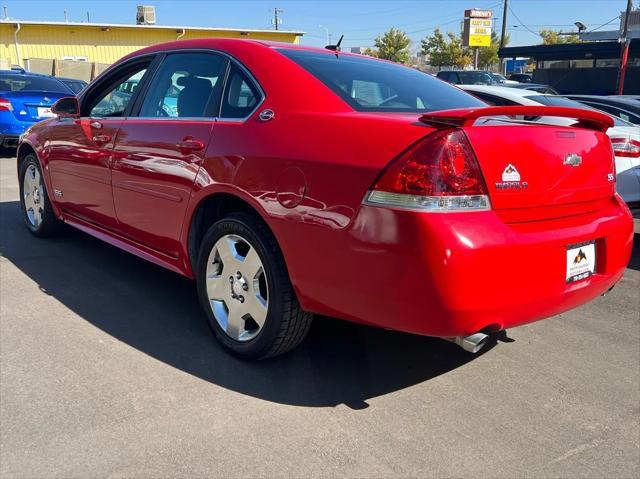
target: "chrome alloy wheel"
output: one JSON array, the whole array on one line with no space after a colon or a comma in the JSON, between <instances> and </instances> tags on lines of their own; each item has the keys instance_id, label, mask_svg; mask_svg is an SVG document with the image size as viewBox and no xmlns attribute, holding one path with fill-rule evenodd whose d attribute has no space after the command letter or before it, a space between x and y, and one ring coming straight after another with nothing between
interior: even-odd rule
<instances>
[{"instance_id":1,"label":"chrome alloy wheel","mask_svg":"<svg viewBox=\"0 0 640 479\"><path fill-rule=\"evenodd\" d=\"M223 236L217 240L210 252L206 268L206 286L207 294L215 319L224 332L234 340L242 342L248 341L257 336L264 324L267 316L268 306L268 287L263 265L255 248L245 239L237 235L228 234Z\"/></svg>"},{"instance_id":2,"label":"chrome alloy wheel","mask_svg":"<svg viewBox=\"0 0 640 479\"><path fill-rule=\"evenodd\" d=\"M32 164L28 166L23 178L23 196L25 212L30 223L34 228L38 228L42 222L44 206L44 190L40 173L35 165Z\"/></svg>"}]
</instances>

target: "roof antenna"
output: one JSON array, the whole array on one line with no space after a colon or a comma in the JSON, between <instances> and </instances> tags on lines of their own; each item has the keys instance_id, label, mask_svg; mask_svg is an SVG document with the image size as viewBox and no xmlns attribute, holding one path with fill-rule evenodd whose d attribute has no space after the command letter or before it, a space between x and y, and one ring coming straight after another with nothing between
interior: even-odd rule
<instances>
[{"instance_id":1,"label":"roof antenna","mask_svg":"<svg viewBox=\"0 0 640 479\"><path fill-rule=\"evenodd\" d=\"M344 37L342 34L337 44L333 45L327 45L326 44L325 49L338 52L341 51L341 47L340 46L342 41Z\"/></svg>"}]
</instances>

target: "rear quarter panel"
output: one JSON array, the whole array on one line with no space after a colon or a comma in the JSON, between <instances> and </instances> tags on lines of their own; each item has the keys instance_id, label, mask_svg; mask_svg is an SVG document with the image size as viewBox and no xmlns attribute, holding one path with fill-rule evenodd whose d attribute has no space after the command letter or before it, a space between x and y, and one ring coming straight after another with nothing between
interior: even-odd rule
<instances>
[{"instance_id":1,"label":"rear quarter panel","mask_svg":"<svg viewBox=\"0 0 640 479\"><path fill-rule=\"evenodd\" d=\"M256 208L272 229L282 249L293 284L304 308L317 310L311 298L321 298L326 288L334 289L337 266L345 256L354 253L344 240L366 193L386 165L407 147L433 130L418 121L418 114L387 115L356 113L316 79L276 51L267 48L262 59L242 52L232 52L256 77L266 94L264 102L246 122L216 122L190 206L190 216L203 198L218 192L229 192L244 199ZM258 119L259 111L272 108L276 118L266 122Z\"/></svg>"}]
</instances>

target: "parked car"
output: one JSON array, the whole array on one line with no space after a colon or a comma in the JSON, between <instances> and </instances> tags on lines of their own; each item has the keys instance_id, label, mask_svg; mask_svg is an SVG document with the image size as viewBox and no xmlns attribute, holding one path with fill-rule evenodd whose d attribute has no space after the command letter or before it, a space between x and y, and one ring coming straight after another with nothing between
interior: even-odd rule
<instances>
[{"instance_id":1,"label":"parked car","mask_svg":"<svg viewBox=\"0 0 640 479\"><path fill-rule=\"evenodd\" d=\"M67 86L74 94L78 94L81 90L89 84L86 81L78 79L62 77L54 77L59 81Z\"/></svg>"},{"instance_id":2,"label":"parked car","mask_svg":"<svg viewBox=\"0 0 640 479\"><path fill-rule=\"evenodd\" d=\"M517 85L519 82L511 80L506 78L502 75L498 73L490 72L488 72L496 84L505 85Z\"/></svg>"},{"instance_id":3,"label":"parked car","mask_svg":"<svg viewBox=\"0 0 640 479\"><path fill-rule=\"evenodd\" d=\"M437 73L436 77L453 84L479 84L490 85L497 84L491 75L486 71L449 70L442 70Z\"/></svg>"},{"instance_id":4,"label":"parked car","mask_svg":"<svg viewBox=\"0 0 640 479\"><path fill-rule=\"evenodd\" d=\"M24 135L18 153L20 195L26 228L36 236L51 235L63 222L164 267L196 280L199 298L213 332L224 347L245 359L277 356L301 343L315 313L418 334L449 338L473 353L486 344L487 334L561 313L607 292L622 276L631 254L633 223L629 210L615 193L613 155L605 130L613 124L610 116L592 110L561 108L543 110L559 117L580 118L578 126L515 125L475 126L483 116L539 115L543 107L490 107L470 94L411 68L365 56L313 48L251 40L199 39L152 46L126 56L76 96L57 101L54 110L58 117L36 124ZM139 84L125 104L107 115L95 114L99 104L135 76ZM178 89L176 112L165 110L165 98Z\"/></svg>"},{"instance_id":5,"label":"parked car","mask_svg":"<svg viewBox=\"0 0 640 479\"><path fill-rule=\"evenodd\" d=\"M614 123L613 127L608 129L607 133L612 142L616 166L616 188L618 192L626 202L633 203L640 202L640 127L610 115ZM544 105L549 106L594 109L589 106L561 96L551 95L543 95L533 91L499 87L463 86L461 87L489 104L505 106L514 105ZM558 118L547 116L535 116L526 119L548 123L567 125L572 124L573 120L565 118Z\"/></svg>"},{"instance_id":6,"label":"parked car","mask_svg":"<svg viewBox=\"0 0 640 479\"><path fill-rule=\"evenodd\" d=\"M566 97L597 109L604 111L625 121L632 123L636 125L640 125L640 104L639 97L610 95L611 96L579 95L565 95Z\"/></svg>"},{"instance_id":7,"label":"parked car","mask_svg":"<svg viewBox=\"0 0 640 479\"><path fill-rule=\"evenodd\" d=\"M60 82L48 76L30 73L22 71L5 70L0 72L0 147L17 147L19 136L30 126L36 122L52 116L51 107L56 100L69 95L72 91Z\"/></svg>"},{"instance_id":8,"label":"parked car","mask_svg":"<svg viewBox=\"0 0 640 479\"><path fill-rule=\"evenodd\" d=\"M513 84L501 85L507 87L533 91L539 93L553 95L557 95L558 93L556 90L548 85L532 83L523 83L519 84Z\"/></svg>"},{"instance_id":9,"label":"parked car","mask_svg":"<svg viewBox=\"0 0 640 479\"><path fill-rule=\"evenodd\" d=\"M532 76L531 74L523 73L512 73L508 75L508 79L511 80L515 81L519 83L532 83Z\"/></svg>"}]
</instances>

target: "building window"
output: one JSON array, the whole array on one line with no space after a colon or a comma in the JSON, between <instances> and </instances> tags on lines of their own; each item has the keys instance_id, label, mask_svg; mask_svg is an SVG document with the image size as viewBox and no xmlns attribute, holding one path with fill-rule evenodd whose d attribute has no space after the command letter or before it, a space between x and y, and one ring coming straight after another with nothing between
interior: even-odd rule
<instances>
[{"instance_id":1,"label":"building window","mask_svg":"<svg viewBox=\"0 0 640 479\"><path fill-rule=\"evenodd\" d=\"M594 66L594 60L592 59L582 59L580 60L570 60L570 68L593 68Z\"/></svg>"},{"instance_id":2,"label":"building window","mask_svg":"<svg viewBox=\"0 0 640 479\"><path fill-rule=\"evenodd\" d=\"M616 69L619 65L619 59L617 58L614 58L610 59L597 59L595 64L596 68L603 67L616 67Z\"/></svg>"},{"instance_id":3,"label":"building window","mask_svg":"<svg viewBox=\"0 0 640 479\"><path fill-rule=\"evenodd\" d=\"M570 68L569 61L567 60L547 60L543 62L543 69L555 69Z\"/></svg>"}]
</instances>

